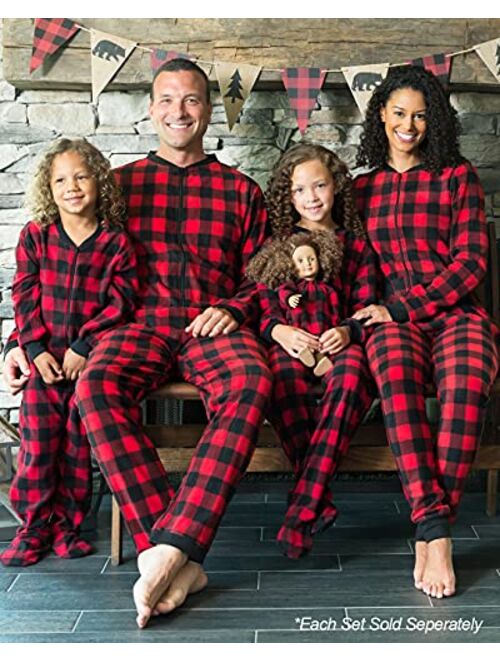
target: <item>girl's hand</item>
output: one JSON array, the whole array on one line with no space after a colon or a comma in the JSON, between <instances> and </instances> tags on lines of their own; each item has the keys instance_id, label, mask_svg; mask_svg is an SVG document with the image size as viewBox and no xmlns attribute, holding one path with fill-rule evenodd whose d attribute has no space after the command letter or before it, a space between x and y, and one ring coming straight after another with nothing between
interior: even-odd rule
<instances>
[{"instance_id":1,"label":"girl's hand","mask_svg":"<svg viewBox=\"0 0 500 660\"><path fill-rule=\"evenodd\" d=\"M339 327L332 328L324 332L320 337L320 352L323 354L330 354L330 355L339 353L342 349L349 345L351 340L351 334L349 326L337 326Z\"/></svg>"},{"instance_id":2,"label":"girl's hand","mask_svg":"<svg viewBox=\"0 0 500 660\"><path fill-rule=\"evenodd\" d=\"M302 296L301 294L294 294L288 298L288 303L291 308L297 308L300 303Z\"/></svg>"},{"instance_id":3,"label":"girl's hand","mask_svg":"<svg viewBox=\"0 0 500 660\"><path fill-rule=\"evenodd\" d=\"M64 375L67 380L74 381L78 378L86 365L87 359L73 351L71 348L68 348L65 353L62 367Z\"/></svg>"},{"instance_id":4,"label":"girl's hand","mask_svg":"<svg viewBox=\"0 0 500 660\"><path fill-rule=\"evenodd\" d=\"M320 346L318 337L302 329L282 324L278 324L273 329L271 333L273 340L280 344L285 351L292 357L297 358L300 352L307 348L313 351L319 350Z\"/></svg>"},{"instance_id":5,"label":"girl's hand","mask_svg":"<svg viewBox=\"0 0 500 660\"><path fill-rule=\"evenodd\" d=\"M37 356L33 361L45 384L54 384L63 380L64 380L63 372L55 357L47 351L44 351Z\"/></svg>"},{"instance_id":6,"label":"girl's hand","mask_svg":"<svg viewBox=\"0 0 500 660\"><path fill-rule=\"evenodd\" d=\"M391 314L385 306L381 305L375 305L373 304L355 312L351 317L357 320L361 321L365 320L364 326L366 327L378 323L384 323L393 321Z\"/></svg>"}]
</instances>

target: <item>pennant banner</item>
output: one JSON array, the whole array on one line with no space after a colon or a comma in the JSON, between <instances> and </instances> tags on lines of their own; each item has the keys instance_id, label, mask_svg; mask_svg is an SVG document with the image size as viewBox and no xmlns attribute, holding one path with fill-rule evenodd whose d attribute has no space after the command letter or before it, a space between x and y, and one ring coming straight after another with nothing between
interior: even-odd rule
<instances>
[{"instance_id":1,"label":"pennant banner","mask_svg":"<svg viewBox=\"0 0 500 660\"><path fill-rule=\"evenodd\" d=\"M255 83L260 73L261 67L245 64L238 64L223 62L216 62L215 67L216 75L219 83L219 87L226 113L229 128L231 131L246 100L250 94Z\"/></svg>"},{"instance_id":2,"label":"pennant banner","mask_svg":"<svg viewBox=\"0 0 500 660\"><path fill-rule=\"evenodd\" d=\"M36 18L34 25L33 45L30 63L30 73L38 69L48 56L52 55L71 39L79 30L79 28L71 19L57 18Z\"/></svg>"},{"instance_id":3,"label":"pennant banner","mask_svg":"<svg viewBox=\"0 0 500 660\"><path fill-rule=\"evenodd\" d=\"M368 103L376 87L381 84L387 74L389 63L370 65L343 67L341 69L351 92L363 116L365 115Z\"/></svg>"},{"instance_id":4,"label":"pennant banner","mask_svg":"<svg viewBox=\"0 0 500 660\"><path fill-rule=\"evenodd\" d=\"M161 49L153 49L150 56L150 63L153 74L165 63L173 59L178 59L176 58L191 60L190 56L186 54L172 50L168 51Z\"/></svg>"},{"instance_id":5,"label":"pennant banner","mask_svg":"<svg viewBox=\"0 0 500 660\"><path fill-rule=\"evenodd\" d=\"M477 53L494 76L499 83L500 81L500 38L499 38L474 46Z\"/></svg>"},{"instance_id":6,"label":"pennant banner","mask_svg":"<svg viewBox=\"0 0 500 660\"><path fill-rule=\"evenodd\" d=\"M438 54L436 55L431 55L409 61L408 64L422 67L434 74L440 81L445 89L448 87L450 78L451 70L452 58L445 54Z\"/></svg>"},{"instance_id":7,"label":"pennant banner","mask_svg":"<svg viewBox=\"0 0 500 660\"><path fill-rule=\"evenodd\" d=\"M97 100L99 95L116 74L126 61L136 46L136 43L126 39L92 29L91 31L91 58L92 80L92 96L94 104Z\"/></svg>"},{"instance_id":8,"label":"pennant banner","mask_svg":"<svg viewBox=\"0 0 500 660\"><path fill-rule=\"evenodd\" d=\"M299 129L302 134L306 131L308 125L310 114L316 103L317 97L325 79L326 71L318 68L297 67L299 68L287 68L282 71L282 79L285 87L288 93L290 105L295 112Z\"/></svg>"}]
</instances>

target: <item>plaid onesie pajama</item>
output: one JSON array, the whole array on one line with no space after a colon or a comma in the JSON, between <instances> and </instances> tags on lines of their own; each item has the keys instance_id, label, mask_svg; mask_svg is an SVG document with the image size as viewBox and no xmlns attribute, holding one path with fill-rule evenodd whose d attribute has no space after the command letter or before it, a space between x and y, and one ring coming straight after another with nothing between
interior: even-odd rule
<instances>
[{"instance_id":1,"label":"plaid onesie pajama","mask_svg":"<svg viewBox=\"0 0 500 660\"><path fill-rule=\"evenodd\" d=\"M389 166L358 177L355 183L360 212L365 219L370 241L378 257L385 284L384 302L395 321L378 325L367 342L368 360L379 389L388 438L397 463L405 495L411 507L417 540L429 541L450 535L449 522L455 520L457 508L480 438L489 392L497 373L498 361L495 340L496 330L484 309L476 303L473 292L485 275L487 264L487 237L482 189L475 170L467 161L454 168L447 167L438 175L428 172L420 165L400 174ZM440 405L440 420L435 444L425 412L424 385L434 380Z\"/></svg>"},{"instance_id":2,"label":"plaid onesie pajama","mask_svg":"<svg viewBox=\"0 0 500 660\"><path fill-rule=\"evenodd\" d=\"M182 169L152 153L145 158L120 168L116 173L128 204L129 219L128 230L136 246L140 284L140 305L134 323L108 334L95 350L77 387L78 406L96 457L121 510L138 552L163 542L183 550L191 559L201 562L209 548L227 504L252 455L271 387L271 379L264 350L246 322L256 314L255 286L241 277L247 262L265 239L267 223L261 190L248 177L218 162L213 155ZM177 494L171 488L155 447L142 428L140 401L150 392L168 380L180 376L200 389L209 419ZM241 325L237 331L216 337L192 337L184 328L209 305L227 309Z\"/></svg>"},{"instance_id":3,"label":"plaid onesie pajama","mask_svg":"<svg viewBox=\"0 0 500 660\"><path fill-rule=\"evenodd\" d=\"M34 222L28 223L22 230L16 253L17 269L13 284L16 327L15 339L27 353L31 362L44 351L49 351L62 366L65 351L69 347L85 358L108 330L131 319L136 289L135 253L125 232L108 230L101 226L79 246L74 245L59 220L44 229ZM7 565L24 565L36 562L50 546L61 557L77 557L90 552L93 547L78 537L78 530L89 508L91 493L90 449L75 402L75 383L67 380L49 385L44 383L36 368L31 366L31 375L23 392L19 426L21 441L17 472L10 491L10 498L23 523L14 540L2 554L0 560Z\"/></svg>"},{"instance_id":4,"label":"plaid onesie pajama","mask_svg":"<svg viewBox=\"0 0 500 660\"><path fill-rule=\"evenodd\" d=\"M370 385L372 381L362 345L368 333L358 322L348 318L352 313L376 300L376 277L375 258L366 241L344 230L337 230L337 236L342 241L344 254L342 268L330 286L324 283L311 283L301 288L310 296L304 309L311 312L310 316L294 310L285 309L278 293L259 285L261 309L261 333L267 341L272 342L271 333L277 323L290 324L318 335L328 329L340 325L348 325L351 330L351 343L339 353L330 357L334 367L322 377L324 391L318 401L312 390L318 381L311 369L286 353L281 346L273 342L267 355L274 380L273 393L268 417L275 428L296 475L296 483L289 495L287 513L277 537L286 555L298 559L312 548L312 535L325 529L333 523L337 515L330 489L330 482L353 434L369 408L373 397Z\"/></svg>"}]
</instances>

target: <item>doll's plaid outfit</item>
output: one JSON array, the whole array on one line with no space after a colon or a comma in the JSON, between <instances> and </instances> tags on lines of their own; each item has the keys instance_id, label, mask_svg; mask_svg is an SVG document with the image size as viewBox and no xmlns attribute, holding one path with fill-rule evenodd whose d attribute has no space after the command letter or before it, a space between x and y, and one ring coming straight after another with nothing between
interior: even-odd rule
<instances>
[{"instance_id":1,"label":"doll's plaid outfit","mask_svg":"<svg viewBox=\"0 0 500 660\"><path fill-rule=\"evenodd\" d=\"M311 308L310 324L298 316L296 325L317 335L337 325L348 324L351 328L352 343L335 356L329 356L334 367L321 378L325 388L318 402L312 391L318 380L299 360L291 357L275 342L268 350L269 363L274 379L273 393L268 416L279 436L286 454L293 468L297 481L289 496L287 513L277 538L288 557L297 558L309 551L312 545L312 535L325 529L334 522L337 512L332 500L330 482L354 432L370 406L373 396L370 374L363 348L356 342L363 341L368 333L358 322L348 319L354 312L376 300L377 275L374 255L365 241L344 230L337 230L337 236L343 243L343 261L341 269L331 284L312 283L314 287L304 285L304 293L309 293L311 304L316 297L316 312ZM277 323L289 324L297 310L286 310L280 300L280 294L259 285L260 300L262 309L261 330L266 339L270 339L272 329Z\"/></svg>"},{"instance_id":2,"label":"doll's plaid outfit","mask_svg":"<svg viewBox=\"0 0 500 660\"><path fill-rule=\"evenodd\" d=\"M42 352L49 351L61 364L67 347L85 357L110 329L129 321L132 314L137 283L134 251L125 232L107 230L102 225L78 247L73 243L59 220L44 229L34 222L28 223L22 230L16 252L17 269L13 284L13 296L18 342L32 360ZM75 383L66 381L47 386L32 364L30 377L23 392L19 426L21 441L17 472L10 490L10 498L23 523L14 540L0 557L4 564L25 565L39 560L42 554L51 548L62 557L76 557L89 553L93 548L79 537L79 528L89 507L91 491L90 449L75 402Z\"/></svg>"},{"instance_id":3,"label":"doll's plaid outfit","mask_svg":"<svg viewBox=\"0 0 500 660\"><path fill-rule=\"evenodd\" d=\"M136 322L107 335L93 354L77 388L80 410L95 454L139 552L158 542L178 547L196 561L202 561L209 548L227 504L252 455L271 387L271 378L260 343L248 327L248 321L255 317L255 286L242 280L245 264L265 239L267 220L261 193L257 185L241 173L218 162L213 155L182 169L152 153L145 158L118 169L117 175L128 205L129 218L128 229L136 247L141 288ZM178 492L174 493L152 442L142 430L140 404L145 395L176 375L199 387L209 419ZM207 306L225 307L241 325L236 332L213 338L194 338L183 330Z\"/></svg>"},{"instance_id":4,"label":"doll's plaid outfit","mask_svg":"<svg viewBox=\"0 0 500 660\"><path fill-rule=\"evenodd\" d=\"M440 176L429 172L420 165L400 174L388 166L357 178L355 184L360 211L365 220L369 239L378 257L385 284L383 300L395 321L377 326L366 344L369 363L380 392L388 439L396 459L404 490L412 510L412 519L417 525L417 539L428 541L449 535L449 521L453 521L463 488L479 442L489 392L497 373L498 361L495 341L496 331L485 310L476 303L473 292L486 273L488 243L484 210L483 192L475 170L467 161L454 168L444 168ZM434 380L440 405L440 420L435 445L425 411L424 386Z\"/></svg>"}]
</instances>

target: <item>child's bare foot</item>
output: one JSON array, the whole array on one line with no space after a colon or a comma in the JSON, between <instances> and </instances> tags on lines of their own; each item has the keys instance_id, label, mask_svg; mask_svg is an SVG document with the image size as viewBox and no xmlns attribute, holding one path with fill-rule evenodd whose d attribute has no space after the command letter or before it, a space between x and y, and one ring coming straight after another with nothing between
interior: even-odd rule
<instances>
[{"instance_id":1,"label":"child's bare foot","mask_svg":"<svg viewBox=\"0 0 500 660\"><path fill-rule=\"evenodd\" d=\"M138 566L140 577L135 584L133 590L133 596L138 615L136 621L140 628L145 627L154 610L156 605L176 576L188 560L187 555L178 548L164 544L159 544L142 552L138 558Z\"/></svg>"},{"instance_id":2,"label":"child's bare foot","mask_svg":"<svg viewBox=\"0 0 500 660\"><path fill-rule=\"evenodd\" d=\"M416 541L415 546L415 563L413 575L414 577L414 585L416 589L422 590L423 582L422 583L427 557L427 543L424 541Z\"/></svg>"},{"instance_id":3,"label":"child's bare foot","mask_svg":"<svg viewBox=\"0 0 500 660\"><path fill-rule=\"evenodd\" d=\"M208 578L201 565L195 562L189 561L180 570L174 578L167 589L156 604L152 615L169 613L183 604L189 594L198 592L205 588L208 582Z\"/></svg>"},{"instance_id":4,"label":"child's bare foot","mask_svg":"<svg viewBox=\"0 0 500 660\"><path fill-rule=\"evenodd\" d=\"M448 536L447 538L440 538L427 543L427 559L422 579L422 590L431 597L440 598L444 596L452 596L455 592L455 577L452 559L452 544L451 540Z\"/></svg>"}]
</instances>

